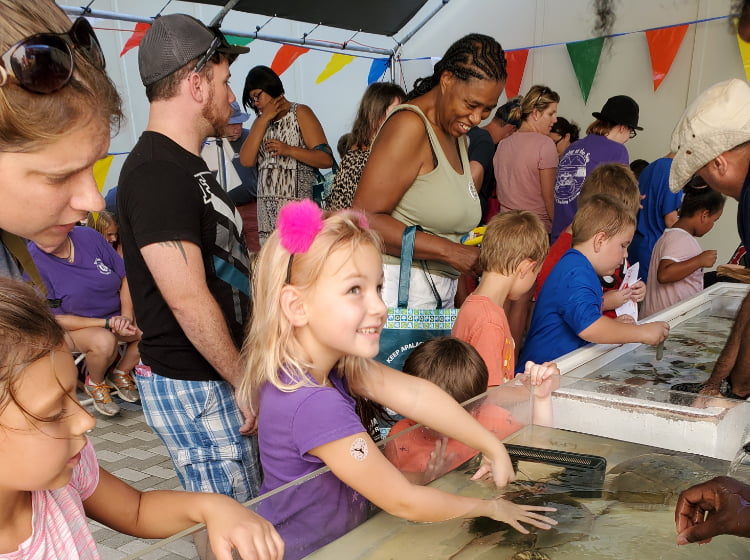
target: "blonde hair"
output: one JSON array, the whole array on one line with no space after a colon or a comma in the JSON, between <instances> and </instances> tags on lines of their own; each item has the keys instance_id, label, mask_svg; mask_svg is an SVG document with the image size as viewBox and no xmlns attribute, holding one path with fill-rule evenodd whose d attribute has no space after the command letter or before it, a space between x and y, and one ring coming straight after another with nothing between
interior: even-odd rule
<instances>
[{"instance_id":1,"label":"blonde hair","mask_svg":"<svg viewBox=\"0 0 750 560\"><path fill-rule=\"evenodd\" d=\"M258 391L264 383L269 382L280 390L290 392L304 386L314 385L305 373L313 366L295 335L294 328L280 309L280 300L282 289L286 284L288 267L291 263L289 283L302 292L313 289L327 261L334 252L343 249L353 253L363 246L371 246L381 253L383 248L381 239L375 231L363 226L363 216L359 213L347 210L330 215L324 220L322 229L316 236L308 251L292 255L282 246L278 230L273 232L261 249L253 278L253 314L247 336L242 347L243 378L239 390L241 400L257 410ZM337 373L354 382L368 369L371 359L347 356L337 363ZM281 377L281 370L291 378L291 383L284 382Z\"/></svg>"},{"instance_id":2,"label":"blonde hair","mask_svg":"<svg viewBox=\"0 0 750 560\"><path fill-rule=\"evenodd\" d=\"M544 111L547 107L553 103L559 103L560 97L558 93L543 85L534 85L522 99L520 105L512 108L508 116L511 121L524 121L532 114L534 110Z\"/></svg>"},{"instance_id":3,"label":"blonde hair","mask_svg":"<svg viewBox=\"0 0 750 560\"><path fill-rule=\"evenodd\" d=\"M118 226L115 216L111 212L104 210L95 213L89 213L86 224L90 228L94 229L104 236L106 237L108 228L113 225Z\"/></svg>"},{"instance_id":4,"label":"blonde hair","mask_svg":"<svg viewBox=\"0 0 750 560\"><path fill-rule=\"evenodd\" d=\"M581 203L572 223L572 246L592 239L598 233L604 233L606 238L608 239L622 232L628 227L635 227L636 221L635 215L618 199L608 194L593 194Z\"/></svg>"},{"instance_id":5,"label":"blonde hair","mask_svg":"<svg viewBox=\"0 0 750 560\"><path fill-rule=\"evenodd\" d=\"M82 55L79 49L73 49L75 72L70 82L58 91L47 94L38 94L24 90L13 79L0 88L0 152L31 152L43 144L53 142L68 134L74 129L92 122L99 122L111 132L117 132L122 117L120 96L105 71L94 66ZM35 34L65 32L71 28L71 21L52 0L0 0L0 53L4 53L18 41Z\"/></svg>"},{"instance_id":6,"label":"blonde hair","mask_svg":"<svg viewBox=\"0 0 750 560\"><path fill-rule=\"evenodd\" d=\"M509 275L514 273L519 264L528 259L541 264L547 254L549 247L548 235L542 223L536 215L528 211L515 210L496 215L492 218L487 226L482 242L479 260L480 265L483 271Z\"/></svg>"},{"instance_id":7,"label":"blonde hair","mask_svg":"<svg viewBox=\"0 0 750 560\"><path fill-rule=\"evenodd\" d=\"M610 163L597 166L585 180L582 185L578 200L579 207L586 199L595 194L606 194L612 196L620 201L635 215L639 212L641 197L638 181L629 166L617 163Z\"/></svg>"}]
</instances>

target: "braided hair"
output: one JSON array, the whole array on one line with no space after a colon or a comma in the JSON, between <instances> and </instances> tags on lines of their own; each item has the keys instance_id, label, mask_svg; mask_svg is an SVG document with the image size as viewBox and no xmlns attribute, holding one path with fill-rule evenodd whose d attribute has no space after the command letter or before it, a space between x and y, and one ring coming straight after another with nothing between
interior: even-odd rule
<instances>
[{"instance_id":1,"label":"braided hair","mask_svg":"<svg viewBox=\"0 0 750 560\"><path fill-rule=\"evenodd\" d=\"M457 78L464 81L474 78L482 80L505 81L507 77L505 54L501 46L494 38L485 35L473 33L465 36L454 43L450 46L440 61L435 65L433 74L428 77L420 78L415 81L414 86L407 96L407 102L425 94L438 85L441 75L446 71L450 72Z\"/></svg>"}]
</instances>

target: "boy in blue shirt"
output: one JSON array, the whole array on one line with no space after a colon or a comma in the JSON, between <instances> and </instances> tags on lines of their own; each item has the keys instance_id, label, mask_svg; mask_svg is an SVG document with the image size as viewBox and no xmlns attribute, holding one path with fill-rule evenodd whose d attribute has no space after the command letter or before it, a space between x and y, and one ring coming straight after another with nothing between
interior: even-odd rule
<instances>
[{"instance_id":1,"label":"boy in blue shirt","mask_svg":"<svg viewBox=\"0 0 750 560\"><path fill-rule=\"evenodd\" d=\"M626 319L613 319L602 315L602 303L603 293L599 277L613 274L627 256L627 250L635 230L635 216L621 201L606 194L592 195L578 210L572 224L573 236L572 248L566 252L551 272L542 289L535 307L529 331L518 362L523 365L528 359L538 363L556 360L562 356L590 342L600 344L613 344L635 342L656 345L665 339L670 329L667 322L654 322L637 325Z\"/></svg>"}]
</instances>

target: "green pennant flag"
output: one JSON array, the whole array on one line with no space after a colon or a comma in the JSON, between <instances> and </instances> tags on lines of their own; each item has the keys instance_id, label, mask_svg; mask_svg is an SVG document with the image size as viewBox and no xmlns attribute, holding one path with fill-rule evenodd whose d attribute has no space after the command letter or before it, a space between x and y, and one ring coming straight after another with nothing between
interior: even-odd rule
<instances>
[{"instance_id":1,"label":"green pennant flag","mask_svg":"<svg viewBox=\"0 0 750 560\"><path fill-rule=\"evenodd\" d=\"M225 37L229 43L234 45L245 46L254 41L254 38L248 37L242 37L234 35L226 35Z\"/></svg>"},{"instance_id":2,"label":"green pennant flag","mask_svg":"<svg viewBox=\"0 0 750 560\"><path fill-rule=\"evenodd\" d=\"M581 91L584 101L587 101L593 82L604 43L604 38L595 38L590 40L568 43L566 45Z\"/></svg>"}]
</instances>

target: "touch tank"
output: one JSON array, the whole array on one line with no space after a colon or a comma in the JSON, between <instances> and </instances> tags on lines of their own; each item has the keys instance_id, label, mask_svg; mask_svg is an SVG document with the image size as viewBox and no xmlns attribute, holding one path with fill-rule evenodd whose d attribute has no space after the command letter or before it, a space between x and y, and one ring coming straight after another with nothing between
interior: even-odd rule
<instances>
[{"instance_id":1,"label":"touch tank","mask_svg":"<svg viewBox=\"0 0 750 560\"><path fill-rule=\"evenodd\" d=\"M587 346L558 360L562 372L547 415L535 408L534 391L522 376L464 405L471 410L486 405L503 405L523 427L504 440L517 467L517 482L503 489L469 480L479 461L475 458L430 483L452 493L490 498L506 493L515 500L557 506L558 528L526 537L491 520L454 520L438 523L412 523L375 510L368 520L307 557L313 559L502 559L521 560L657 558L662 559L750 559L750 540L722 535L707 545L675 546L674 504L680 491L698 482L728 473L750 484L750 456L741 449L750 438L750 402L719 398L708 399L668 390L671 385L685 381L701 381L707 377L731 327L733 317L749 288L743 285L719 284L651 318L669 321L672 329L660 360L654 347L637 344ZM325 477L334 476L325 468L247 503L258 512L318 487ZM202 528L195 527L125 559L156 558L177 546L184 548ZM327 520L306 516L307 522L324 537L329 529ZM387 442L396 446L406 431ZM538 425L539 417L546 418L546 426Z\"/></svg>"}]
</instances>

